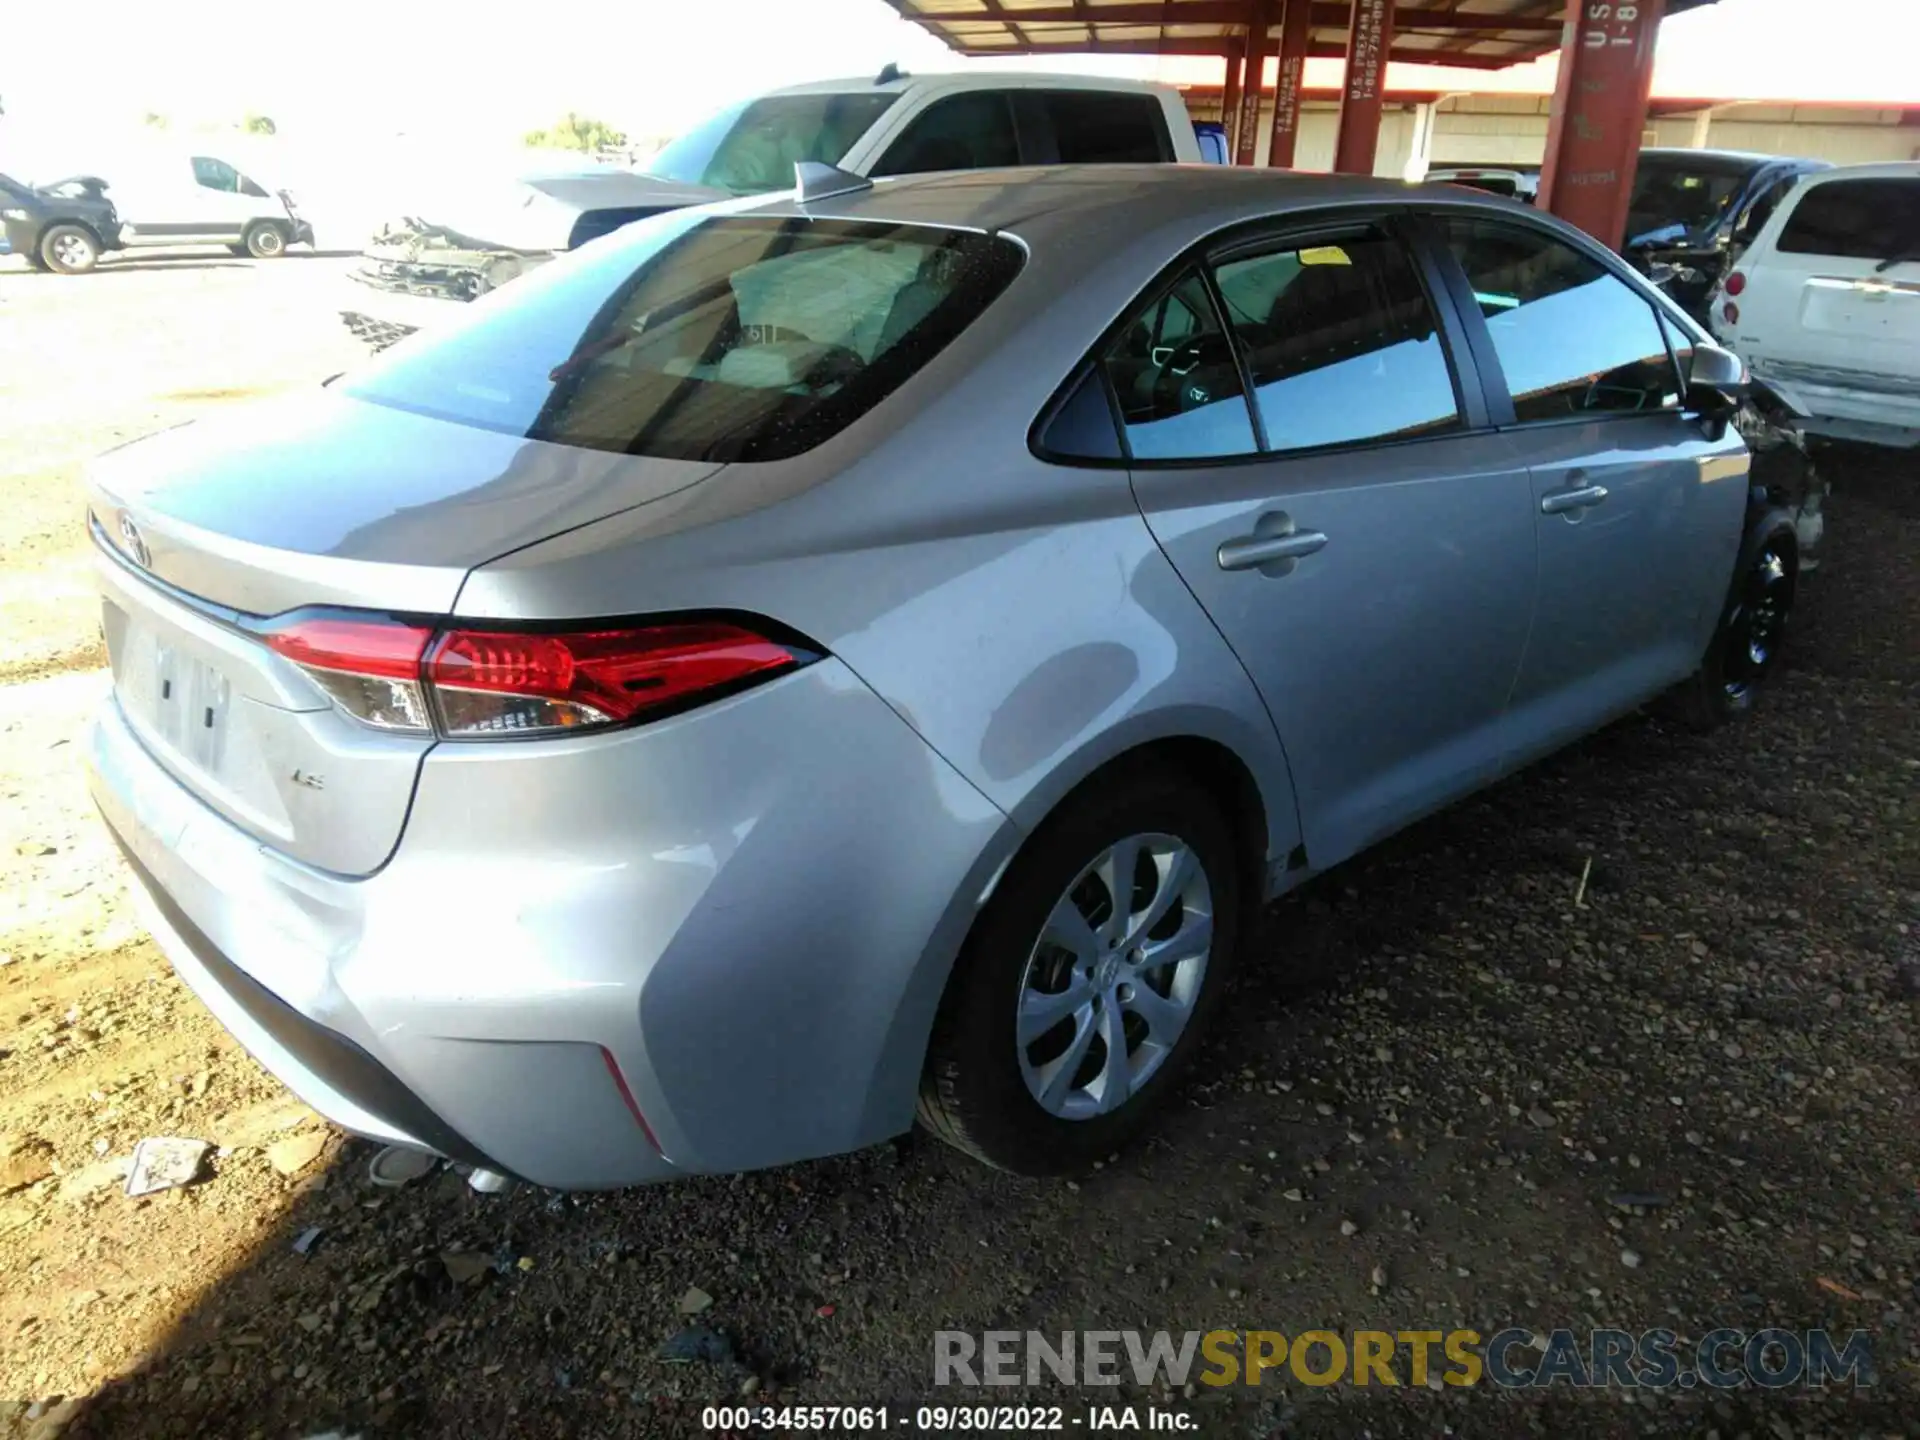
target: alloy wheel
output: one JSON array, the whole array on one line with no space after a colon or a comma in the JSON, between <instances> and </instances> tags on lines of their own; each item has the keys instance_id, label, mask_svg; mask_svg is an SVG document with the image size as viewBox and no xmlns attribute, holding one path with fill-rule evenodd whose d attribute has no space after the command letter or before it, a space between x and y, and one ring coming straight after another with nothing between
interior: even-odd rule
<instances>
[{"instance_id":1,"label":"alloy wheel","mask_svg":"<svg viewBox=\"0 0 1920 1440\"><path fill-rule=\"evenodd\" d=\"M1192 847L1171 834L1133 835L1110 846L1084 868L1058 899L1027 959L1019 990L1015 1037L1021 1073L1031 1095L1050 1115L1078 1121L1112 1113L1149 1082L1174 1049L1198 1002L1213 946L1212 894L1204 867Z\"/></svg>"}]
</instances>

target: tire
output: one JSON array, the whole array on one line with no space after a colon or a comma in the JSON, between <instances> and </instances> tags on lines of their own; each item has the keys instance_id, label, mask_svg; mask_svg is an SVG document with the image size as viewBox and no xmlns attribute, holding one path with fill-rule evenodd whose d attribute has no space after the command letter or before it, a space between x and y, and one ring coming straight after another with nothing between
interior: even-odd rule
<instances>
[{"instance_id":1,"label":"tire","mask_svg":"<svg viewBox=\"0 0 1920 1440\"><path fill-rule=\"evenodd\" d=\"M31 269L41 272L47 272L50 268L36 247L35 248L24 253L24 257Z\"/></svg>"},{"instance_id":2,"label":"tire","mask_svg":"<svg viewBox=\"0 0 1920 1440\"><path fill-rule=\"evenodd\" d=\"M1719 625L1698 671L1666 696L1666 713L1695 731L1708 732L1750 711L1775 666L1794 604L1799 571L1797 542L1791 521L1780 521L1765 531L1759 543L1745 548Z\"/></svg>"},{"instance_id":3,"label":"tire","mask_svg":"<svg viewBox=\"0 0 1920 1440\"><path fill-rule=\"evenodd\" d=\"M249 227L244 236L243 247L247 254L258 259L275 259L284 256L288 242L286 228L277 222L266 221L256 223Z\"/></svg>"},{"instance_id":4,"label":"tire","mask_svg":"<svg viewBox=\"0 0 1920 1440\"><path fill-rule=\"evenodd\" d=\"M1208 793L1176 773L1141 769L1078 791L1028 840L972 928L942 999L922 1080L918 1117L931 1134L997 1168L1035 1176L1082 1170L1123 1144L1175 1086L1201 1041L1227 982L1243 923L1241 868L1229 823ZM1109 879L1130 844L1139 845L1128 914L1115 917ZM1139 966L1132 937L1166 962ZM1110 1064L1115 1027L1125 1047L1124 1069ZM1024 1005L1035 1009L1022 1045L1016 1015ZM1071 949L1055 941L1071 933L1081 942Z\"/></svg>"},{"instance_id":5,"label":"tire","mask_svg":"<svg viewBox=\"0 0 1920 1440\"><path fill-rule=\"evenodd\" d=\"M226 247L232 254L238 257L247 257L251 254L248 245L244 241L230 244Z\"/></svg>"},{"instance_id":6,"label":"tire","mask_svg":"<svg viewBox=\"0 0 1920 1440\"><path fill-rule=\"evenodd\" d=\"M101 248L98 238L84 226L68 223L52 225L42 236L39 251L47 268L61 274L79 274L92 270L99 259Z\"/></svg>"}]
</instances>

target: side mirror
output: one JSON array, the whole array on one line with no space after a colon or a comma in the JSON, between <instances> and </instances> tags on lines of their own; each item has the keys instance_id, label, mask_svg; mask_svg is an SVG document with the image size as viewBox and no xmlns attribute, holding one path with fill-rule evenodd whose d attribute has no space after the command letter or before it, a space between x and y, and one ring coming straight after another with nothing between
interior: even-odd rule
<instances>
[{"instance_id":1,"label":"side mirror","mask_svg":"<svg viewBox=\"0 0 1920 1440\"><path fill-rule=\"evenodd\" d=\"M1752 384L1746 365L1736 354L1717 345L1701 342L1694 348L1687 378L1686 398L1688 406L1703 416L1717 436L1746 399Z\"/></svg>"}]
</instances>

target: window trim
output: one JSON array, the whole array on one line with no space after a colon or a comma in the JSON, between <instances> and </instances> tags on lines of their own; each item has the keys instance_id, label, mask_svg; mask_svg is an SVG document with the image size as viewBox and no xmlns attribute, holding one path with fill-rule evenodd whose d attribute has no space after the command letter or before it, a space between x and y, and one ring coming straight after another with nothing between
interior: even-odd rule
<instances>
[{"instance_id":1,"label":"window trim","mask_svg":"<svg viewBox=\"0 0 1920 1440\"><path fill-rule=\"evenodd\" d=\"M1421 241L1422 210L1401 203L1377 202L1239 220L1190 244L1134 294L1053 391L1028 430L1029 452L1045 463L1089 469L1184 470L1279 463L1414 444L1449 442L1497 431L1481 369L1464 318L1445 284L1445 272ZM1436 328L1454 387L1462 427L1439 434L1375 438L1285 449L1268 448L1245 350L1225 316L1211 270L1218 263L1365 227L1376 227L1401 246L1417 274L1437 324ZM1170 291L1190 269L1197 267L1232 351L1259 449L1244 454L1163 459L1134 459L1126 439L1126 429L1100 358L1131 320ZM1044 432L1090 366L1100 378L1123 454L1119 460L1063 455L1043 445ZM1484 207L1468 204L1457 207L1459 213L1486 214Z\"/></svg>"},{"instance_id":2,"label":"window trim","mask_svg":"<svg viewBox=\"0 0 1920 1440\"><path fill-rule=\"evenodd\" d=\"M1424 210L1421 216L1436 266L1445 274L1450 296L1468 334L1476 358L1483 360L1482 379L1493 429L1502 433L1583 425L1641 421L1655 416L1696 417L1698 413L1686 404L1686 383L1662 319L1693 339L1693 344L1714 343L1678 306L1651 286L1621 258L1577 230L1531 222L1528 218L1472 207L1460 207L1447 212ZM1491 332L1474 298L1471 283L1445 240L1442 221L1461 216L1567 248L1600 266L1646 305L1666 351L1681 404L1670 410L1598 411L1548 419L1520 420Z\"/></svg>"}]
</instances>

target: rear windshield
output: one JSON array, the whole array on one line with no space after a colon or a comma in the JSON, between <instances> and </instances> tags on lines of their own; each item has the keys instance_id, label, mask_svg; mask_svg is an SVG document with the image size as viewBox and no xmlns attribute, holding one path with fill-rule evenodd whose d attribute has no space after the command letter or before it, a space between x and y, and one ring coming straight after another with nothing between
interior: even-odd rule
<instances>
[{"instance_id":1,"label":"rear windshield","mask_svg":"<svg viewBox=\"0 0 1920 1440\"><path fill-rule=\"evenodd\" d=\"M1806 189L1782 229L1776 248L1785 253L1892 261L1920 259L1920 178L1870 178L1821 182Z\"/></svg>"},{"instance_id":2,"label":"rear windshield","mask_svg":"<svg viewBox=\"0 0 1920 1440\"><path fill-rule=\"evenodd\" d=\"M646 164L647 173L682 183L714 187L736 194L762 193L793 186L795 164L806 160L837 165L853 144L898 98L892 91L805 93L767 97L732 107L695 127L663 148Z\"/></svg>"},{"instance_id":3,"label":"rear windshield","mask_svg":"<svg viewBox=\"0 0 1920 1440\"><path fill-rule=\"evenodd\" d=\"M1023 251L1007 239L934 227L801 219L714 218L673 211L554 262L480 303L450 330L407 340L355 375L343 388L357 398L485 429L592 449L716 462L777 460L802 452L843 430L929 362L998 296L1021 267Z\"/></svg>"},{"instance_id":4,"label":"rear windshield","mask_svg":"<svg viewBox=\"0 0 1920 1440\"><path fill-rule=\"evenodd\" d=\"M1678 225L1693 233L1718 223L1736 197L1742 193L1755 167L1737 162L1694 161L1674 158L1642 156L1629 203L1628 239Z\"/></svg>"}]
</instances>

